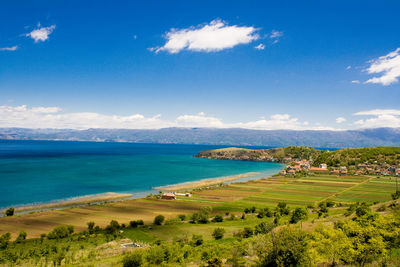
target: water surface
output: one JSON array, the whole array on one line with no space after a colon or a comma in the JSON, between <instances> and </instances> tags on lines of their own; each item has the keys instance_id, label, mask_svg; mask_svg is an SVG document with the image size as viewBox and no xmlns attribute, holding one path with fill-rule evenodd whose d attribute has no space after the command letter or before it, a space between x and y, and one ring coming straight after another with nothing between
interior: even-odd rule
<instances>
[{"instance_id":1,"label":"water surface","mask_svg":"<svg viewBox=\"0 0 400 267\"><path fill-rule=\"evenodd\" d=\"M198 145L155 144L55 141L20 141L0 140L0 208L18 205L49 202L68 198L107 192L128 193L135 193L148 191L153 187L211 178L234 175L250 172L261 172L264 177L278 172L282 169L282 164L272 163L218 160L194 158L195 154L202 150L218 148L222 146Z\"/></svg>"}]
</instances>

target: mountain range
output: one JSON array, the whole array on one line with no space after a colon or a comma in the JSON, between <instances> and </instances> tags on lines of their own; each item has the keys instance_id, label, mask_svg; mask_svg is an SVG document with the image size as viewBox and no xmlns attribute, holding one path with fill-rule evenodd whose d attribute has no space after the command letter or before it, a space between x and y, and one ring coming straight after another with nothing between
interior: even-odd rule
<instances>
[{"instance_id":1,"label":"mountain range","mask_svg":"<svg viewBox=\"0 0 400 267\"><path fill-rule=\"evenodd\" d=\"M308 130L304 131L292 130L254 130L238 128L221 129L215 128L167 128L146 130L134 129L88 129L84 130L62 129L38 129L16 128L0 128L0 139L17 140L54 140L87 141L124 142L147 143L165 143L188 144L205 144L235 146L268 146L272 147L293 146L309 146L323 148L366 147L375 146L400 146L400 128L382 128L355 130L337 131L322 131Z\"/></svg>"}]
</instances>

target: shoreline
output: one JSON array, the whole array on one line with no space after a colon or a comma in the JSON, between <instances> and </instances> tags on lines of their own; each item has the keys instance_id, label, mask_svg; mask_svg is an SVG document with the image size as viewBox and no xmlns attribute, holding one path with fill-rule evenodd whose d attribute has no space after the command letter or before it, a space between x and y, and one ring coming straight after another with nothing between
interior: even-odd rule
<instances>
[{"instance_id":1,"label":"shoreline","mask_svg":"<svg viewBox=\"0 0 400 267\"><path fill-rule=\"evenodd\" d=\"M38 212L48 210L52 210L66 208L81 206L85 205L98 204L110 201L120 201L132 198L134 194L124 193L107 192L103 193L81 196L68 198L66 199L58 200L36 204L34 203L20 205L14 206L15 214L22 214L32 212ZM4 208L2 208L1 211L3 213L12 206Z\"/></svg>"},{"instance_id":2,"label":"shoreline","mask_svg":"<svg viewBox=\"0 0 400 267\"><path fill-rule=\"evenodd\" d=\"M253 176L263 174L259 172L249 172L247 173L246 173L230 176L211 178L202 179L197 181L191 181L164 186L154 187L154 189L159 190L170 191L174 191L193 190L202 187L207 187L230 182L236 181L240 179L252 177Z\"/></svg>"},{"instance_id":3,"label":"shoreline","mask_svg":"<svg viewBox=\"0 0 400 267\"><path fill-rule=\"evenodd\" d=\"M20 215L35 212L40 212L44 211L62 209L92 205L97 204L103 204L109 202L118 202L131 199L144 198L150 193L154 193L158 190L166 191L170 192L175 191L187 191L205 187L209 187L221 184L226 184L234 182L241 182L239 180L254 177L254 179L248 179L251 180L257 180L265 177L260 177L264 173L260 172L249 172L236 175L211 178L207 178L195 181L191 181L180 183L162 186L153 187L151 190L143 191L132 193L120 193L110 192L74 197L42 203L33 203L11 206L0 209L1 214L0 217L5 217L5 211L9 208L13 207L15 210L15 215ZM270 177L274 174L265 174L266 177Z\"/></svg>"}]
</instances>

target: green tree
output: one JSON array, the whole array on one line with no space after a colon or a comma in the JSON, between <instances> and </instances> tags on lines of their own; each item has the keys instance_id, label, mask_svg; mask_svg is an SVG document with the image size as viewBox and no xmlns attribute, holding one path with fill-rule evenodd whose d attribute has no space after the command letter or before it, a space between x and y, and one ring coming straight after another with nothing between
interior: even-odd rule
<instances>
[{"instance_id":1,"label":"green tree","mask_svg":"<svg viewBox=\"0 0 400 267\"><path fill-rule=\"evenodd\" d=\"M288 227L284 227L275 233L270 234L265 236L267 239L264 246L262 246L258 252L260 266L312 266L312 264L309 255L309 249L306 234L302 231Z\"/></svg>"},{"instance_id":2,"label":"green tree","mask_svg":"<svg viewBox=\"0 0 400 267\"><path fill-rule=\"evenodd\" d=\"M166 218L162 215L159 215L155 217L154 222L155 225L162 225L165 219Z\"/></svg>"},{"instance_id":3,"label":"green tree","mask_svg":"<svg viewBox=\"0 0 400 267\"><path fill-rule=\"evenodd\" d=\"M296 208L292 213L290 220L291 225L292 224L295 224L300 221L307 219L308 215L307 211L305 209L301 208Z\"/></svg>"},{"instance_id":4,"label":"green tree","mask_svg":"<svg viewBox=\"0 0 400 267\"><path fill-rule=\"evenodd\" d=\"M212 234L212 235L216 241L217 240L222 239L225 233L225 229L223 228L215 228Z\"/></svg>"},{"instance_id":5,"label":"green tree","mask_svg":"<svg viewBox=\"0 0 400 267\"><path fill-rule=\"evenodd\" d=\"M21 243L25 240L26 240L27 233L25 231L21 231L15 241L17 243Z\"/></svg>"},{"instance_id":6,"label":"green tree","mask_svg":"<svg viewBox=\"0 0 400 267\"><path fill-rule=\"evenodd\" d=\"M13 216L15 211L15 209L11 207L12 208L8 208L5 212L5 215L8 216Z\"/></svg>"},{"instance_id":7,"label":"green tree","mask_svg":"<svg viewBox=\"0 0 400 267\"><path fill-rule=\"evenodd\" d=\"M223 216L221 215L216 215L212 220L212 222L222 222L223 220Z\"/></svg>"},{"instance_id":8,"label":"green tree","mask_svg":"<svg viewBox=\"0 0 400 267\"><path fill-rule=\"evenodd\" d=\"M123 263L123 267L138 267L142 266L143 262L143 255L142 251L138 250L137 250L132 253L129 254L124 257L122 263Z\"/></svg>"},{"instance_id":9,"label":"green tree","mask_svg":"<svg viewBox=\"0 0 400 267\"><path fill-rule=\"evenodd\" d=\"M87 225L88 226L88 230L89 234L93 234L94 232L95 223L93 222L88 222Z\"/></svg>"},{"instance_id":10,"label":"green tree","mask_svg":"<svg viewBox=\"0 0 400 267\"><path fill-rule=\"evenodd\" d=\"M9 244L9 242L11 238L11 234L8 232L0 236L0 248L3 249L7 248L7 247Z\"/></svg>"}]
</instances>

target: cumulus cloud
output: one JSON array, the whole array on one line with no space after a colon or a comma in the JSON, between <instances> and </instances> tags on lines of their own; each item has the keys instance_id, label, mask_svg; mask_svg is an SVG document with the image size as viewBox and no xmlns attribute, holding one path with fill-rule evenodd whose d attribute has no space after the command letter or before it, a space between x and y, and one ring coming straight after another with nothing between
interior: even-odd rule
<instances>
[{"instance_id":1,"label":"cumulus cloud","mask_svg":"<svg viewBox=\"0 0 400 267\"><path fill-rule=\"evenodd\" d=\"M358 120L354 124L362 128L369 128L390 127L394 127L392 128L400 127L400 110L392 109L375 109L373 110L357 112L352 115L361 116L369 116L370 118Z\"/></svg>"},{"instance_id":2,"label":"cumulus cloud","mask_svg":"<svg viewBox=\"0 0 400 267\"><path fill-rule=\"evenodd\" d=\"M173 125L161 120L159 115L151 117L146 117L140 114L136 114L127 116L105 115L91 112L71 113L60 113L61 109L57 107L34 107L30 108L24 105L22 106L0 106L0 127L12 127L35 128L56 128L61 129L65 128L74 129L101 128L115 128L120 129L124 128L129 129L148 129L168 127Z\"/></svg>"},{"instance_id":3,"label":"cumulus cloud","mask_svg":"<svg viewBox=\"0 0 400 267\"><path fill-rule=\"evenodd\" d=\"M150 48L151 51L155 51L157 53L161 51L166 51L172 54L177 53L183 50L187 50L199 52L215 52L234 47L241 44L247 44L255 40L259 39L256 28L249 26L239 26L235 25L231 26L222 20L216 19L205 25L201 25L184 29L172 29L165 34L166 43L161 47Z\"/></svg>"},{"instance_id":4,"label":"cumulus cloud","mask_svg":"<svg viewBox=\"0 0 400 267\"><path fill-rule=\"evenodd\" d=\"M0 51L15 51L19 48L18 45L17 45L10 47L6 47L0 48Z\"/></svg>"},{"instance_id":5,"label":"cumulus cloud","mask_svg":"<svg viewBox=\"0 0 400 267\"><path fill-rule=\"evenodd\" d=\"M253 48L256 48L254 49L260 50L264 50L265 49L265 45L261 43Z\"/></svg>"},{"instance_id":6,"label":"cumulus cloud","mask_svg":"<svg viewBox=\"0 0 400 267\"><path fill-rule=\"evenodd\" d=\"M156 129L168 127L201 127L224 128L241 128L267 130L276 130L280 129L295 130L334 130L331 128L318 125L311 125L307 122L302 122L298 119L288 114L275 114L266 119L265 118L253 121L245 122L225 123L221 119L202 112L193 115L189 114L181 115L174 120L170 121L161 119L161 115L157 115L149 117L140 114L136 114L125 116L111 115L107 115L91 112L67 113L57 107L29 107L24 105L20 106L0 106L0 127L42 128L52 128L61 129L65 128L74 129L103 128L128 129Z\"/></svg>"},{"instance_id":7,"label":"cumulus cloud","mask_svg":"<svg viewBox=\"0 0 400 267\"><path fill-rule=\"evenodd\" d=\"M382 56L377 59L369 61L370 65L366 70L369 74L381 74L381 77L373 77L365 82L368 83L381 84L385 86L398 82L398 78L400 77L400 48L397 48L395 51L391 52L384 56Z\"/></svg>"},{"instance_id":8,"label":"cumulus cloud","mask_svg":"<svg viewBox=\"0 0 400 267\"><path fill-rule=\"evenodd\" d=\"M205 112L200 112L199 114L195 115L182 115L177 117L176 122L178 126L187 127L209 127L220 128L225 127L224 123L219 119L211 116L206 116Z\"/></svg>"},{"instance_id":9,"label":"cumulus cloud","mask_svg":"<svg viewBox=\"0 0 400 267\"><path fill-rule=\"evenodd\" d=\"M338 117L337 119L336 117L336 123L340 123L338 124L345 122L346 120L346 119L342 117Z\"/></svg>"},{"instance_id":10,"label":"cumulus cloud","mask_svg":"<svg viewBox=\"0 0 400 267\"><path fill-rule=\"evenodd\" d=\"M47 40L49 37L49 36L54 30L56 26L54 25L52 25L48 27L40 27L40 24L39 24L37 29L35 29L31 32L26 34L26 36L32 38L36 44L38 42L43 42Z\"/></svg>"}]
</instances>

